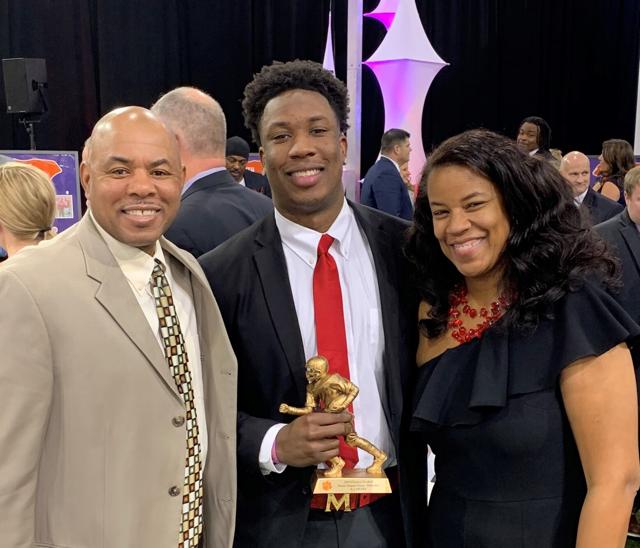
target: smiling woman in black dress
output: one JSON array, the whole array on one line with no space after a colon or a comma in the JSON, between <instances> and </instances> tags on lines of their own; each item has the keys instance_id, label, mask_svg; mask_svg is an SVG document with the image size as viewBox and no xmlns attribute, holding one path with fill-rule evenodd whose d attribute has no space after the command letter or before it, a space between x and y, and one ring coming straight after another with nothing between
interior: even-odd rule
<instances>
[{"instance_id":1,"label":"smiling woman in black dress","mask_svg":"<svg viewBox=\"0 0 640 548\"><path fill-rule=\"evenodd\" d=\"M522 153L512 141L487 131L473 130L447 140L431 155L424 172L407 253L414 265L421 302L419 322L421 337L416 359L421 367L411 428L422 434L436 455L436 482L430 503L428 519L429 543L433 548L568 547L623 547L633 497L640 483L637 392L628 345L640 335L640 329L604 290L614 285L615 264L602 244L584 225L566 185L554 168Z\"/></svg>"}]
</instances>

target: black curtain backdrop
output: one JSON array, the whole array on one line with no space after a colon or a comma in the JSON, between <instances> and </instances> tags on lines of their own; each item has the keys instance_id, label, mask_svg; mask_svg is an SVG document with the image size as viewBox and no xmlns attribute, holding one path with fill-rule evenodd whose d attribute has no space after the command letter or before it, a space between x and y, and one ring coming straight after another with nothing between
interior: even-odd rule
<instances>
[{"instance_id":1,"label":"black curtain backdrop","mask_svg":"<svg viewBox=\"0 0 640 548\"><path fill-rule=\"evenodd\" d=\"M337 75L346 78L346 30L347 0L56 0L0 0L0 57L44 57L47 63L51 112L36 130L39 149L80 150L95 121L115 106L134 104L148 106L163 92L180 85L194 85L213 95L226 111L229 135L239 134L249 140L249 132L243 127L240 103L244 86L263 65L302 57L322 62L330 7L334 9L333 30ZM566 152L575 148L596 155L604 138L623 138L633 142L639 60L640 1L632 0L416 0L426 33L438 54L450 64L439 72L429 91L423 117L423 141L427 152L442 140L465 129L482 126L513 136L522 117L542 115L552 126L552 146ZM384 123L381 95L372 71L363 67L362 174L376 159ZM28 149L28 137L14 115L5 114L4 89L0 74L0 149ZM386 33L378 21L364 18L363 54L365 59L374 52ZM365 11L375 8L377 0L365 0Z\"/></svg>"}]
</instances>

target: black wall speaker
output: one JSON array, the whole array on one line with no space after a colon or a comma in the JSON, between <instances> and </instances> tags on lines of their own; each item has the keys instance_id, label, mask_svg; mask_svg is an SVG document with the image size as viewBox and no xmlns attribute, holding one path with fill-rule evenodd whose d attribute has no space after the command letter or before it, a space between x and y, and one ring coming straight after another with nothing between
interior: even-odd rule
<instances>
[{"instance_id":1,"label":"black wall speaker","mask_svg":"<svg viewBox=\"0 0 640 548\"><path fill-rule=\"evenodd\" d=\"M47 84L46 60L38 58L11 58L2 60L5 96L7 108L7 113L16 114L20 113L29 114L41 114L47 111L46 99L44 95Z\"/></svg>"}]
</instances>

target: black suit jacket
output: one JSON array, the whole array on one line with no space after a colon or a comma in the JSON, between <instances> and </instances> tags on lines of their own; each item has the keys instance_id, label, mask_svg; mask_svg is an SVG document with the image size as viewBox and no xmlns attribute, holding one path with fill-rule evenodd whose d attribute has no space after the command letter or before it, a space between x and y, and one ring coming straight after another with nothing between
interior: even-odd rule
<instances>
[{"instance_id":1,"label":"black suit jacket","mask_svg":"<svg viewBox=\"0 0 640 548\"><path fill-rule=\"evenodd\" d=\"M265 195L271 198L271 189L267 177L261 174L252 171L248 169L246 169L243 175L246 187Z\"/></svg>"},{"instance_id":2,"label":"black suit jacket","mask_svg":"<svg viewBox=\"0 0 640 548\"><path fill-rule=\"evenodd\" d=\"M296 468L290 466L281 474L262 475L258 464L260 445L267 430L276 423L292 421L292 416L279 414L278 407L281 402L302 406L305 400L305 356L280 236L274 218L270 215L200 259L222 313L239 365L238 397L238 503L235 547L298 547L304 533L310 505L310 480L314 467ZM426 511L424 474L425 450L406 436L404 427L407 411L404 397L415 371L417 304L406 278L406 264L401 249L407 224L396 218L359 205L350 204L370 246L374 259L381 301L385 346L383 360L386 383L385 412L398 457L400 493L406 535L410 540L418 535L414 528Z\"/></svg>"},{"instance_id":3,"label":"black suit jacket","mask_svg":"<svg viewBox=\"0 0 640 548\"><path fill-rule=\"evenodd\" d=\"M588 217L592 225L597 225L613 217L623 211L624 207L620 204L596 192L591 188L589 188L582 202L581 207Z\"/></svg>"},{"instance_id":4,"label":"black suit jacket","mask_svg":"<svg viewBox=\"0 0 640 548\"><path fill-rule=\"evenodd\" d=\"M363 183L361 194L361 203L368 206L407 220L411 220L413 215L413 209L407 189L398 170L390 159L382 157L368 170Z\"/></svg>"},{"instance_id":5,"label":"black suit jacket","mask_svg":"<svg viewBox=\"0 0 640 548\"><path fill-rule=\"evenodd\" d=\"M273 206L271 200L236 183L226 169L203 177L192 184L182 196L180 209L175 220L165 234L167 238L179 247L191 253L196 257L211 250L229 238L273 211Z\"/></svg>"},{"instance_id":6,"label":"black suit jacket","mask_svg":"<svg viewBox=\"0 0 640 548\"><path fill-rule=\"evenodd\" d=\"M595 227L596 232L608 242L619 259L622 267L622 288L612 294L636 322L640 322L640 234L636 226L629 217L628 211L624 209L620 214Z\"/></svg>"}]
</instances>

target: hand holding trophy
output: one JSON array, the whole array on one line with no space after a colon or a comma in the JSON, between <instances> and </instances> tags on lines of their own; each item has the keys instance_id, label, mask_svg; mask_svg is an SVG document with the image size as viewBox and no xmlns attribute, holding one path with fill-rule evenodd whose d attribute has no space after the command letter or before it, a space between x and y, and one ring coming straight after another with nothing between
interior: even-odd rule
<instances>
[{"instance_id":1,"label":"hand holding trophy","mask_svg":"<svg viewBox=\"0 0 640 548\"><path fill-rule=\"evenodd\" d=\"M343 470L346 462L339 455L329 460L327 470L317 470L314 482L314 493L387 493L391 492L388 480L381 468L387 459L387 455L367 440L357 435L355 431L345 432L345 444L363 450L373 456L373 463L365 470ZM306 415L316 411L331 413L339 413L345 411L357 396L359 391L358 387L349 380L336 373L329 373L327 360L322 356L314 356L305 363L307 383L305 407L294 407L282 402L278 409L281 413L299 416ZM322 482L317 480L326 478L341 478L340 482Z\"/></svg>"}]
</instances>

